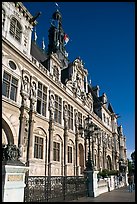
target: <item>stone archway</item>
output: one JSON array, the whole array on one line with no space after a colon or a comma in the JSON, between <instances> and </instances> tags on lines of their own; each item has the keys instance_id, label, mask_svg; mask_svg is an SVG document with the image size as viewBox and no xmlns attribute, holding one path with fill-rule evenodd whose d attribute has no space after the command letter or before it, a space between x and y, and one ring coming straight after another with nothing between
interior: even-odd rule
<instances>
[{"instance_id":1,"label":"stone archway","mask_svg":"<svg viewBox=\"0 0 137 204\"><path fill-rule=\"evenodd\" d=\"M11 129L5 120L2 118L2 144L14 144L14 139L13 134Z\"/></svg>"},{"instance_id":2,"label":"stone archway","mask_svg":"<svg viewBox=\"0 0 137 204\"><path fill-rule=\"evenodd\" d=\"M80 170L80 174L83 174L84 168L84 152L83 145L81 144L79 144L79 162Z\"/></svg>"},{"instance_id":3,"label":"stone archway","mask_svg":"<svg viewBox=\"0 0 137 204\"><path fill-rule=\"evenodd\" d=\"M108 170L112 170L112 165L111 158L108 154L107 159L107 168Z\"/></svg>"}]
</instances>

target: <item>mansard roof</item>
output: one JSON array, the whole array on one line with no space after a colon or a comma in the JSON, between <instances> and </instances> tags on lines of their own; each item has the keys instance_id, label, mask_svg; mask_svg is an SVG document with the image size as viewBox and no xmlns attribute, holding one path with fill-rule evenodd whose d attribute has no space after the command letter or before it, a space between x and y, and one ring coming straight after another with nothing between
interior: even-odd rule
<instances>
[{"instance_id":1,"label":"mansard roof","mask_svg":"<svg viewBox=\"0 0 137 204\"><path fill-rule=\"evenodd\" d=\"M111 104L109 102L108 109L111 113L114 113L113 109Z\"/></svg>"},{"instance_id":2,"label":"mansard roof","mask_svg":"<svg viewBox=\"0 0 137 204\"><path fill-rule=\"evenodd\" d=\"M31 55L41 63L45 61L47 58L47 53L42 51L43 50L39 48L37 44L33 41L31 43Z\"/></svg>"}]
</instances>

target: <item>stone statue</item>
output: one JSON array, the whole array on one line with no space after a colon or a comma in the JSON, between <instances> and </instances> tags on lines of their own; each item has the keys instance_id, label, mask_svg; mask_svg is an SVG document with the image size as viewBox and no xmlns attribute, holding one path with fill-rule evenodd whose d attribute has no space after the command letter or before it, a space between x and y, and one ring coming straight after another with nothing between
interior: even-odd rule
<instances>
[{"instance_id":1,"label":"stone statue","mask_svg":"<svg viewBox=\"0 0 137 204\"><path fill-rule=\"evenodd\" d=\"M36 83L34 82L32 82L31 93L32 96L36 97Z\"/></svg>"},{"instance_id":2,"label":"stone statue","mask_svg":"<svg viewBox=\"0 0 137 204\"><path fill-rule=\"evenodd\" d=\"M5 145L2 145L3 154L2 157L2 161L13 161L11 162L19 160L20 155L21 157L21 153L19 149L18 147L17 149L17 146L13 144L9 144Z\"/></svg>"},{"instance_id":3,"label":"stone statue","mask_svg":"<svg viewBox=\"0 0 137 204\"><path fill-rule=\"evenodd\" d=\"M29 89L29 80L27 76L24 77L22 83L23 81L22 86L23 90L28 93Z\"/></svg>"}]
</instances>

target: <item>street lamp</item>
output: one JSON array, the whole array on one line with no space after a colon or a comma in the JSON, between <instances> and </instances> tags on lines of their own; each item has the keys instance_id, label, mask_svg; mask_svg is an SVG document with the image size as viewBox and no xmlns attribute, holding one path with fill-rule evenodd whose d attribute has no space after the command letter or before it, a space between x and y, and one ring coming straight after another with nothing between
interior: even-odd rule
<instances>
[{"instance_id":1,"label":"street lamp","mask_svg":"<svg viewBox=\"0 0 137 204\"><path fill-rule=\"evenodd\" d=\"M93 140L93 134L97 129L95 125L92 121L92 119L88 114L88 116L85 120L85 125L83 129L83 127L79 127L79 132L81 135L82 137L83 133L84 130L84 136L87 141L88 139L88 144L89 148L88 151L89 149L88 154L88 160L86 162L86 170L91 171L93 171L93 163L94 165L93 161L94 157L93 159L93 150L94 152L93 147L93 142L92 145L92 159L91 161L91 156L90 141L92 135L92 142Z\"/></svg>"},{"instance_id":2,"label":"street lamp","mask_svg":"<svg viewBox=\"0 0 137 204\"><path fill-rule=\"evenodd\" d=\"M79 132L81 135L82 137L83 133L84 130L84 136L85 140L88 140L89 146L88 151L89 149L88 154L88 160L86 162L86 169L85 174L87 178L87 191L88 197L94 197L94 190L93 186L95 185L93 185L94 179L94 174L93 169L94 171L93 161L94 159L93 154L94 150L93 143L94 142L93 137L93 133L95 133L97 129L98 130L96 125L92 122L92 118L88 115L88 116L85 120L85 124L83 129L83 127L79 127ZM92 161L91 158L90 141L90 140L92 136Z\"/></svg>"}]
</instances>

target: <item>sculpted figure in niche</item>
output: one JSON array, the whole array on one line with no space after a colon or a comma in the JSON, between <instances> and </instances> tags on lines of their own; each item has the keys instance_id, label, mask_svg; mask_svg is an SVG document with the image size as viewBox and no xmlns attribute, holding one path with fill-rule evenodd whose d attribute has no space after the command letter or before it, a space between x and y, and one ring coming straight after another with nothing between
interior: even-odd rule
<instances>
[{"instance_id":1,"label":"sculpted figure in niche","mask_svg":"<svg viewBox=\"0 0 137 204\"><path fill-rule=\"evenodd\" d=\"M67 128L68 126L68 109L67 105L64 105L64 121Z\"/></svg>"},{"instance_id":2,"label":"sculpted figure in niche","mask_svg":"<svg viewBox=\"0 0 137 204\"><path fill-rule=\"evenodd\" d=\"M50 95L49 105L50 117L51 118L53 119L54 117L54 112L55 104L54 99L54 95Z\"/></svg>"},{"instance_id":3,"label":"sculpted figure in niche","mask_svg":"<svg viewBox=\"0 0 137 204\"><path fill-rule=\"evenodd\" d=\"M31 93L32 96L36 97L36 83L34 82L32 82Z\"/></svg>"},{"instance_id":4,"label":"sculpted figure in niche","mask_svg":"<svg viewBox=\"0 0 137 204\"><path fill-rule=\"evenodd\" d=\"M27 76L25 76L23 80L23 90L27 92L28 94L29 88L29 80Z\"/></svg>"}]
</instances>

